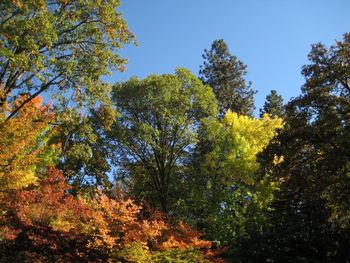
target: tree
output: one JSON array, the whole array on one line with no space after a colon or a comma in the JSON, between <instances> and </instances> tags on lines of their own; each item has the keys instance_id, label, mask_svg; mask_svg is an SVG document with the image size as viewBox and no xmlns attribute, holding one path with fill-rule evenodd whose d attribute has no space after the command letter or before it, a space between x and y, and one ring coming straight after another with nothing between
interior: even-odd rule
<instances>
[{"instance_id":1,"label":"tree","mask_svg":"<svg viewBox=\"0 0 350 263\"><path fill-rule=\"evenodd\" d=\"M77 112L75 109L67 110L67 108L56 109L56 113L60 115L59 124L55 129L49 142L55 144L60 143L62 152L61 150L60 158L57 164L57 168L63 171L68 181L74 187L70 190L72 194L85 193L89 193L93 195L96 191L98 186L107 191L111 189L111 183L107 174L110 170L109 157L109 153L106 147L106 139L104 135L104 130L109 128L115 117L115 111L110 107L99 106L101 107L91 109L88 113Z\"/></svg>"},{"instance_id":2,"label":"tree","mask_svg":"<svg viewBox=\"0 0 350 263\"><path fill-rule=\"evenodd\" d=\"M302 73L306 80L302 88L302 95L289 102L286 108L286 127L265 150L262 160L265 171L271 171L271 179L279 183L280 191L276 192L276 198L272 206L274 210L270 215L271 226L263 238L269 246L264 248L266 253L273 251L273 257L268 256L271 260L280 261L285 261L291 257L306 261L344 262L350 258L348 250L350 237L349 212L349 181L350 147L349 142L350 134L349 123L350 102L349 73L350 35L345 33L343 41L339 41L328 49L322 44L314 44L309 55L310 64L303 67ZM272 169L271 164L275 154L284 156L284 161Z\"/></svg>"},{"instance_id":3,"label":"tree","mask_svg":"<svg viewBox=\"0 0 350 263\"><path fill-rule=\"evenodd\" d=\"M260 109L260 117L263 118L263 115L266 113L270 114L273 116L275 116L283 118L285 109L284 111L283 99L281 95L278 95L277 91L275 90L271 90L270 94L266 96L266 99L265 104L264 104L262 109Z\"/></svg>"},{"instance_id":4,"label":"tree","mask_svg":"<svg viewBox=\"0 0 350 263\"><path fill-rule=\"evenodd\" d=\"M92 241L90 237L82 233L85 226L84 222L88 220L92 211L89 206L67 194L66 191L70 186L66 184L64 175L52 167L47 170L46 178L39 180L34 184L29 185L25 188L19 189L8 194L0 199L0 205L7 211L2 215L1 222L0 234L2 254L1 260L6 261L30 261L39 260L43 262L52 261L64 261L68 262L77 261L86 258L94 261L101 262L97 259L103 258L103 252L92 248L88 248L88 243Z\"/></svg>"},{"instance_id":5,"label":"tree","mask_svg":"<svg viewBox=\"0 0 350 263\"><path fill-rule=\"evenodd\" d=\"M24 106L40 95L51 95L55 112L54 119L49 122L56 126L54 135L51 139L50 143L62 145L59 164L59 168L64 170L67 177L74 186L73 191L91 190L91 185L98 185L107 189L110 184L106 175L109 168L105 156L102 140L100 140L97 126L101 126L105 124L93 114L89 114L89 109L104 108L106 112L114 114L110 104L110 85L102 81L101 77L108 74L113 70L123 70L126 63L118 54L123 44L129 43L134 37L127 27L126 22L116 10L121 5L119 0L86 1L44 0L19 0L15 1L2 1L0 5L0 45L1 49L0 66L0 107L17 100L16 108L11 106L11 110L2 121L7 122L12 118L16 117ZM18 97L26 98L19 103Z\"/></svg>"},{"instance_id":6,"label":"tree","mask_svg":"<svg viewBox=\"0 0 350 263\"><path fill-rule=\"evenodd\" d=\"M121 47L123 43L127 43L134 38L121 15L115 10L120 4L119 0L87 1L70 1L56 0L52 1L30 0L19 0L17 1L3 1L0 5L0 45L3 50L8 50L14 57L0 56L0 106L25 94L27 97L8 115L7 119L14 117L19 110L28 102L42 93L49 92L56 94L67 92L71 99L81 105L98 100L108 101L106 94L109 85L101 81L101 76L108 74L110 69L122 70L126 61L120 58L117 52Z\"/></svg>"},{"instance_id":7,"label":"tree","mask_svg":"<svg viewBox=\"0 0 350 263\"><path fill-rule=\"evenodd\" d=\"M113 100L116 106L120 111L120 116L109 134L111 142L116 147L114 159L123 169L129 181L129 185L134 191L138 199L144 198L155 205L159 205L163 211L168 212L172 209L170 205L176 198L174 191L181 182L179 177L182 163L196 143L198 128L203 119L215 116L216 112L216 101L210 87L204 85L186 69L178 68L175 75L165 74L160 76L152 75L142 80L135 77L124 83L116 84L113 89Z\"/></svg>"},{"instance_id":8,"label":"tree","mask_svg":"<svg viewBox=\"0 0 350 263\"><path fill-rule=\"evenodd\" d=\"M232 113L230 109L220 121L213 120L206 126L209 139L213 146L213 150L205 156L200 168L200 174L195 174L192 180L188 182L187 196L193 197L187 203L186 211L190 216L190 221L195 222L200 230L206 233L206 237L210 240L215 240L223 244L231 245L233 250L238 251L242 242L260 231L264 223L264 210L268 208L273 198L272 194L276 186L268 181L269 173L262 174L258 173L260 165L256 156L267 146L269 142L276 134L276 130L283 127L283 120L279 118L271 119L269 115L265 115L263 119L257 119ZM276 162L281 161L276 155Z\"/></svg>"},{"instance_id":9,"label":"tree","mask_svg":"<svg viewBox=\"0 0 350 263\"><path fill-rule=\"evenodd\" d=\"M222 262L216 255L216 250L212 248L212 242L199 239L203 235L185 225L166 220L164 215L156 211L149 211L149 216L144 216L142 207L137 205L131 200L112 200L100 191L91 200L81 196L77 199L66 191L71 187L65 181L64 174L51 166L47 171L46 177L24 188L14 190L5 195L0 196L0 205L3 210L0 219L0 260L8 262L28 261L57 262L104 262L115 261L140 262L144 260L151 262L159 262L163 258L173 261L179 258L190 260L188 262L214 262Z\"/></svg>"},{"instance_id":10,"label":"tree","mask_svg":"<svg viewBox=\"0 0 350 263\"><path fill-rule=\"evenodd\" d=\"M3 105L0 109L0 192L6 192L26 186L34 182L38 179L37 172L52 164L58 153L58 149L57 145L48 146L47 141L50 136L50 127L48 122L54 118L53 114L50 110L48 105L41 105L42 101L41 96L33 99L20 109L16 116L5 123L4 121L10 112L25 100L28 97L21 97L10 105Z\"/></svg>"},{"instance_id":11,"label":"tree","mask_svg":"<svg viewBox=\"0 0 350 263\"><path fill-rule=\"evenodd\" d=\"M203 55L204 63L200 68L199 75L204 84L212 87L218 102L220 114L222 115L229 109L233 112L245 115L252 116L254 108L254 94L257 92L250 88L251 84L246 82L245 77L247 74L246 70L247 66L245 65L234 56L229 53L228 47L222 38L213 42L210 50L205 50Z\"/></svg>"},{"instance_id":12,"label":"tree","mask_svg":"<svg viewBox=\"0 0 350 263\"><path fill-rule=\"evenodd\" d=\"M350 137L350 67L349 63L350 55L350 33L345 33L343 41L337 41L336 45L332 46L327 50L324 45L320 44L313 45L312 49L309 55L310 65L304 66L302 72L306 79L306 82L302 89L303 95L298 99L291 103L291 107L295 107L298 111L305 112L309 118L309 122L312 126L313 133L317 134L317 141L313 142L323 153L324 158L322 167L323 171L332 174L330 184L325 190L324 197L327 202L327 207L332 209L332 220L342 221L342 225L350 227L349 212L350 210L349 201L343 194L350 182L348 175L350 171L350 145L349 141ZM344 197L339 199L339 194Z\"/></svg>"}]
</instances>

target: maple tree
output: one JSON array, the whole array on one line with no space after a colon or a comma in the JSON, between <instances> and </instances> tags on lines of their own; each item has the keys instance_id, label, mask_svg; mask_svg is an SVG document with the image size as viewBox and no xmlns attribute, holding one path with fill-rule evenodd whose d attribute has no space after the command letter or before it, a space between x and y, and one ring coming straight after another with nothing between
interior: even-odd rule
<instances>
[{"instance_id":1,"label":"maple tree","mask_svg":"<svg viewBox=\"0 0 350 263\"><path fill-rule=\"evenodd\" d=\"M48 138L48 133L49 127L48 122L53 119L53 114L49 109L48 105L42 105L42 98L40 97L33 99L17 113L15 118L5 121L12 108L16 108L27 97L23 96L10 105L4 103L0 109L0 180L1 184L0 189L2 192L13 189L18 189L26 186L34 182L37 178L36 172L40 167L42 168L52 163L58 148L56 145L47 146L45 142Z\"/></svg>"},{"instance_id":2,"label":"maple tree","mask_svg":"<svg viewBox=\"0 0 350 263\"><path fill-rule=\"evenodd\" d=\"M175 258L190 251L191 257L202 258L204 263L205 258L213 259L213 262L221 262L213 250L211 252L211 242L200 239L201 234L185 225L168 222L163 214L155 211L150 215L146 217L142 215L142 207L135 204L130 200L112 200L100 191L94 198L75 197L66 191L71 186L66 183L63 173L52 167L47 170L47 176L36 183L1 196L0 202L3 212L0 222L0 241L4 254L3 260L20 260L24 258L28 260L40 259L44 261L50 260L71 262L84 260L96 262L104 262L109 259L135 258L133 262L139 262L141 255L157 262L156 258L168 253ZM140 255L131 249L138 248ZM200 252L204 249L205 253Z\"/></svg>"},{"instance_id":3,"label":"maple tree","mask_svg":"<svg viewBox=\"0 0 350 263\"><path fill-rule=\"evenodd\" d=\"M38 181L35 185L31 185L25 188L16 190L1 198L1 205L6 211L1 218L1 225L3 226L0 231L2 239L2 246L5 251L3 259L10 260L20 260L24 258L29 261L42 259L44 261L50 260L76 261L88 256L91 259L104 258L100 251L91 249L87 246L89 241L89 237L81 233L84 225L84 221L88 219L91 208L65 192L70 186L65 183L65 179L59 171L52 167L48 171L48 177Z\"/></svg>"},{"instance_id":4,"label":"maple tree","mask_svg":"<svg viewBox=\"0 0 350 263\"><path fill-rule=\"evenodd\" d=\"M212 242L200 239L203 235L182 222L178 223L173 219L169 219L165 214L151 209L147 209L146 217L144 207L135 204L132 200L117 201L109 198L104 194L100 193L92 200L91 205L93 212L91 216L94 220L89 223L92 230L89 234L94 237L94 241L93 246L100 247L108 247L111 251L112 258L124 259L128 258L132 262L140 262L140 258L152 262L158 262L157 260L169 253L171 258L175 258L181 255L192 251L189 257L202 258L203 262L223 262L219 255L223 249L216 249L212 248Z\"/></svg>"}]
</instances>

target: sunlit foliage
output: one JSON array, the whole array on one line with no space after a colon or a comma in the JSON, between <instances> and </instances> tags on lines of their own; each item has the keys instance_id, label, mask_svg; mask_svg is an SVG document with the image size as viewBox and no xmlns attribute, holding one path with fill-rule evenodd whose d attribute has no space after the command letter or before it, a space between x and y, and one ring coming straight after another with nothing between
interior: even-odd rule
<instances>
[{"instance_id":1,"label":"sunlit foliage","mask_svg":"<svg viewBox=\"0 0 350 263\"><path fill-rule=\"evenodd\" d=\"M15 117L7 121L5 121L10 111L21 103L27 98L24 96L12 103L11 105L5 104L0 108L0 191L4 191L21 188L35 182L37 178L37 169L42 168L46 165L52 164L54 153L58 147L54 145L48 146L44 143L48 138L47 132L49 128L48 122L54 118L53 114L49 109L47 105L42 105L42 98L38 97L32 100L17 113Z\"/></svg>"},{"instance_id":2,"label":"sunlit foliage","mask_svg":"<svg viewBox=\"0 0 350 263\"><path fill-rule=\"evenodd\" d=\"M277 130L283 127L283 120L279 118L271 119L269 115L265 115L263 119L252 118L228 111L221 121L211 121L208 125L208 133L214 149L205 156L201 169L201 175L194 181L192 189L194 199L193 204L198 223L210 237L226 244L236 244L251 234L250 230L255 228L257 230L262 222L264 209L268 208L269 204L273 198L273 192L277 186L274 182L268 182L269 173L262 175L258 173L259 165L257 156L268 144L275 135ZM282 161L281 157L276 157L276 161Z\"/></svg>"}]
</instances>

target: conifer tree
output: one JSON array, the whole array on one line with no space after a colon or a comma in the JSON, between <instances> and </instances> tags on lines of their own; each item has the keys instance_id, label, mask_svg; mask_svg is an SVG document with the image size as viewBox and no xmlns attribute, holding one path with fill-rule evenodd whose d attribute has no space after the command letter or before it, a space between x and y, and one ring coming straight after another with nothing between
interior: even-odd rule
<instances>
[{"instance_id":1,"label":"conifer tree","mask_svg":"<svg viewBox=\"0 0 350 263\"><path fill-rule=\"evenodd\" d=\"M255 91L251 89L251 82L247 82L245 78L247 74L246 70L247 66L230 53L227 45L222 38L214 41L210 50L204 50L204 54L202 55L204 62L202 66L200 67L199 76L203 83L212 87L217 99L221 116L229 109L234 112L244 115L252 116L254 108L254 97Z\"/></svg>"},{"instance_id":2,"label":"conifer tree","mask_svg":"<svg viewBox=\"0 0 350 263\"><path fill-rule=\"evenodd\" d=\"M265 255L274 262L284 262L294 257L299 262L346 262L350 257L349 251L350 229L350 201L349 197L350 181L350 123L349 119L350 105L350 90L349 85L350 73L350 34L344 34L344 41L339 41L329 48L320 43L313 45L308 57L311 63L302 67L302 73L305 78L305 83L302 87L302 94L289 102L286 107L285 127L263 152L260 162L264 170L270 172L270 179L276 181L280 190L276 192L272 206L273 212L269 213L270 223L269 229L263 238L265 249L260 249L258 256L260 261ZM276 155L283 156L283 162L276 166L272 167Z\"/></svg>"},{"instance_id":3,"label":"conifer tree","mask_svg":"<svg viewBox=\"0 0 350 263\"><path fill-rule=\"evenodd\" d=\"M273 115L273 116L282 117L284 116L284 109L283 100L282 96L278 94L276 90L271 90L270 94L266 96L266 100L264 105L263 108L260 109L260 116L262 119L263 115L263 114L267 113Z\"/></svg>"}]
</instances>

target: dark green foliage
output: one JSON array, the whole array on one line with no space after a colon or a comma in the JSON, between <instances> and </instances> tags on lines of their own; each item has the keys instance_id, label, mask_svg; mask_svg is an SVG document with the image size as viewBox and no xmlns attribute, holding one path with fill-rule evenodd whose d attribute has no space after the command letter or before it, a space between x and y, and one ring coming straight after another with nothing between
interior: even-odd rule
<instances>
[{"instance_id":1,"label":"dark green foliage","mask_svg":"<svg viewBox=\"0 0 350 263\"><path fill-rule=\"evenodd\" d=\"M140 243L132 243L124 248L123 250L119 251L115 254L113 258L113 262L140 263L138 262L159 263L209 263L210 261L204 258L203 254L201 254L199 250L193 249L189 249L185 250L181 249L168 249L164 251L155 252L154 254L149 253L149 251L144 249Z\"/></svg>"},{"instance_id":2,"label":"dark green foliage","mask_svg":"<svg viewBox=\"0 0 350 263\"><path fill-rule=\"evenodd\" d=\"M60 124L54 130L50 143L59 143L61 146L60 158L57 167L64 172L66 178L73 187L70 192L74 194L85 193L93 194L97 191L97 187L101 187L106 191L110 190L111 184L106 173L110 172L109 156L103 131L106 127L103 118L103 113L100 109L92 110L85 116L74 111L69 111L66 109L60 109L58 120Z\"/></svg>"},{"instance_id":3,"label":"dark green foliage","mask_svg":"<svg viewBox=\"0 0 350 263\"><path fill-rule=\"evenodd\" d=\"M236 112L240 114L252 116L254 108L254 97L255 91L251 89L251 83L245 80L245 76L247 75L246 66L234 56L230 54L227 44L221 39L214 41L209 51L205 49L203 56L204 62L199 71L200 78L203 82L203 83L212 87L217 99L220 113L222 116L229 108L232 112Z\"/></svg>"},{"instance_id":4,"label":"dark green foliage","mask_svg":"<svg viewBox=\"0 0 350 263\"><path fill-rule=\"evenodd\" d=\"M281 95L278 95L277 91L275 90L271 90L270 94L266 96L266 99L265 104L264 104L262 109L260 109L260 118L262 118L264 113L272 114L270 115L275 116L283 118L285 114L285 111L283 103L283 99Z\"/></svg>"},{"instance_id":5,"label":"dark green foliage","mask_svg":"<svg viewBox=\"0 0 350 263\"><path fill-rule=\"evenodd\" d=\"M162 252L161 252L155 255L152 262L157 263L209 263L209 261L204 258L202 254L198 253L200 252L193 249L194 250L187 250L183 251L179 249L173 249Z\"/></svg>"},{"instance_id":6,"label":"dark green foliage","mask_svg":"<svg viewBox=\"0 0 350 263\"><path fill-rule=\"evenodd\" d=\"M281 189L277 193L270 216L270 224L263 238L266 240L265 253L262 249L258 251L275 262L295 262L291 259L306 262L347 262L350 258L348 249L350 245L349 204L350 174L350 128L350 91L349 87L350 71L349 61L350 57L350 35L345 33L343 42L339 42L328 50L321 44L314 45L309 55L311 63L303 67L302 72L306 79L302 95L288 103L286 114L286 128L265 151L262 160L265 170L271 170L271 164L275 154L284 156L284 161L272 170L272 180L278 181Z\"/></svg>"}]
</instances>

